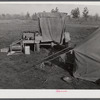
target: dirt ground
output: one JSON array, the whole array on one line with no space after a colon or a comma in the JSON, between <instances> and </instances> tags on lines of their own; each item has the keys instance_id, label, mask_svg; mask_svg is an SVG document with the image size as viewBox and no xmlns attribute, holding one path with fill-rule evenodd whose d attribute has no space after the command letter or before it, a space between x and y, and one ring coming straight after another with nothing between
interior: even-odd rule
<instances>
[{"instance_id":1,"label":"dirt ground","mask_svg":"<svg viewBox=\"0 0 100 100\"><path fill-rule=\"evenodd\" d=\"M62 63L58 61L58 59L52 62L52 65L46 64L44 65L46 66L41 66L40 64L36 66L35 65L36 63L40 61L45 57L48 55L48 51L42 48L40 53L36 52L31 52L31 55L26 55L22 54L16 55L8 56L4 53L0 53L0 87L2 89L99 89L100 87L100 86L93 83L94 82L89 82L84 80L80 80L77 82L74 78L73 83L67 83L62 80L61 77L66 76L71 77L71 76L67 70L66 70L68 66L66 66Z\"/></svg>"},{"instance_id":2,"label":"dirt ground","mask_svg":"<svg viewBox=\"0 0 100 100\"><path fill-rule=\"evenodd\" d=\"M37 62L41 61L44 58L49 55L49 50L42 48L40 52L31 52L31 55L19 54L17 55L7 56L7 53L0 53L0 88L3 89L99 89L100 87L100 85L95 84L95 83L83 80L79 80L73 79L73 82L69 84L69 83L64 82L61 78L64 76L66 76L71 77L71 76L68 71L67 68L69 65L65 65L57 59L53 61L52 60L52 64L45 64L45 66L41 66L40 64L36 66ZM8 22L0 23L0 49L4 47L8 47L12 42L20 38L21 38L21 34L23 31L38 30L37 23L37 22L26 21L20 22L21 21L12 22L14 21ZM72 45L77 44L89 35L97 29L95 28L86 26L74 25L66 25L66 29L71 33L71 39L72 39L70 43Z\"/></svg>"}]
</instances>

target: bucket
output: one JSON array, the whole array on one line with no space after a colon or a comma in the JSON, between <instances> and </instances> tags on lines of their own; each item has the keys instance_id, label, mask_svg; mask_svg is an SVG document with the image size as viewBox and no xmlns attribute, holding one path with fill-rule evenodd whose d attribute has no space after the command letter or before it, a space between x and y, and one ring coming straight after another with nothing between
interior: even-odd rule
<instances>
[{"instance_id":1,"label":"bucket","mask_svg":"<svg viewBox=\"0 0 100 100\"><path fill-rule=\"evenodd\" d=\"M30 54L30 46L25 46L25 54Z\"/></svg>"}]
</instances>

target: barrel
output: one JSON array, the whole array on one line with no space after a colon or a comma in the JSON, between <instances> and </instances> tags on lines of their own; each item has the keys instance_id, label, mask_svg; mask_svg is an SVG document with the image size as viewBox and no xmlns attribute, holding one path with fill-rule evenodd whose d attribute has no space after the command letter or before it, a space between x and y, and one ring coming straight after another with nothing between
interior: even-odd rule
<instances>
[{"instance_id":1,"label":"barrel","mask_svg":"<svg viewBox=\"0 0 100 100\"><path fill-rule=\"evenodd\" d=\"M30 54L30 46L25 46L25 54Z\"/></svg>"}]
</instances>

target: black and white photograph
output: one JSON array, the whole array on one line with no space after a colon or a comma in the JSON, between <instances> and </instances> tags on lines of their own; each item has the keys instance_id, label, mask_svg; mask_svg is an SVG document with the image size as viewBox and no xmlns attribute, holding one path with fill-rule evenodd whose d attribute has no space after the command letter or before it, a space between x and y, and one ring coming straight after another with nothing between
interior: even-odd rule
<instances>
[{"instance_id":1,"label":"black and white photograph","mask_svg":"<svg viewBox=\"0 0 100 100\"><path fill-rule=\"evenodd\" d=\"M100 89L100 2L58 2L50 2L52 3L44 2L33 2L29 3L23 2L0 2L0 89L47 89L45 90L52 89L56 89L56 93L57 92L67 92L66 90L64 91L62 89L75 89L75 90L80 89ZM57 90L57 89L61 89L62 90Z\"/></svg>"}]
</instances>

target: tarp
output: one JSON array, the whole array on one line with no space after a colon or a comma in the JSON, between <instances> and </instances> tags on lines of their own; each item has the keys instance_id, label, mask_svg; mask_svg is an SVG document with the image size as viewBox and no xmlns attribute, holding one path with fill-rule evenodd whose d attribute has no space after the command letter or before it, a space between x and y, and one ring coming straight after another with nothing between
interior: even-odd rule
<instances>
[{"instance_id":1,"label":"tarp","mask_svg":"<svg viewBox=\"0 0 100 100\"><path fill-rule=\"evenodd\" d=\"M100 28L98 29L91 35L79 45L74 49L75 57L75 64L76 68L75 66L76 69L74 73L74 76L77 78L86 79L84 80L94 81L94 82L99 79L100 79Z\"/></svg>"},{"instance_id":2,"label":"tarp","mask_svg":"<svg viewBox=\"0 0 100 100\"><path fill-rule=\"evenodd\" d=\"M46 42L50 41L54 41L60 43L61 37L63 32L64 26L64 20L62 18L58 17L57 18L51 17L42 17L44 18L40 18L40 26L42 33L43 42L45 42L46 40Z\"/></svg>"}]
</instances>

